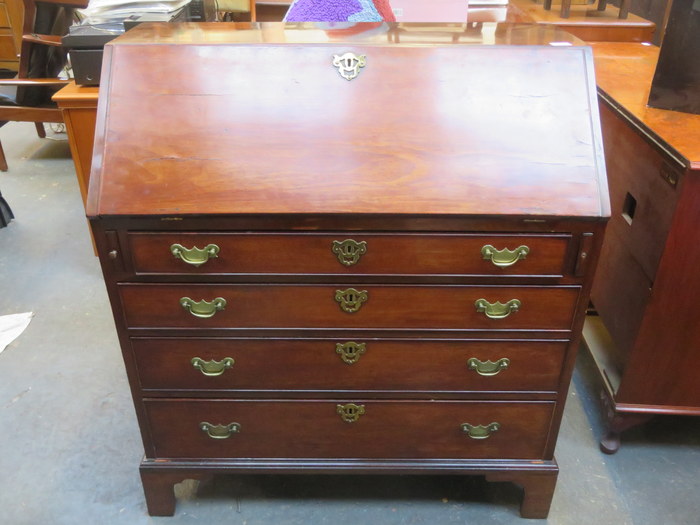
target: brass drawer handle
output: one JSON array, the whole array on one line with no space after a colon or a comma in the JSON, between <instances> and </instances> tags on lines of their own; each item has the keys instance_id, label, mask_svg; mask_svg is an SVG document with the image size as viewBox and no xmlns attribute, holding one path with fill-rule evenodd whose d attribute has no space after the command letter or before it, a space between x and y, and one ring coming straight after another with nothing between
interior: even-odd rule
<instances>
[{"instance_id":1,"label":"brass drawer handle","mask_svg":"<svg viewBox=\"0 0 700 525\"><path fill-rule=\"evenodd\" d=\"M347 343L336 343L336 353L339 354L344 363L351 365L357 362L362 354L366 353L366 343L345 342Z\"/></svg>"},{"instance_id":2,"label":"brass drawer handle","mask_svg":"<svg viewBox=\"0 0 700 525\"><path fill-rule=\"evenodd\" d=\"M510 361L508 358L504 358L498 359L495 363L489 360L485 361L481 361L476 358L471 358L467 361L468 369L471 370L475 370L479 375L488 377L496 375L509 367Z\"/></svg>"},{"instance_id":3,"label":"brass drawer handle","mask_svg":"<svg viewBox=\"0 0 700 525\"><path fill-rule=\"evenodd\" d=\"M173 256L182 260L186 263L196 267L200 266L207 262L209 259L218 257L220 249L216 244L209 244L203 249L195 247L189 249L179 244L174 244L169 248Z\"/></svg>"},{"instance_id":4,"label":"brass drawer handle","mask_svg":"<svg viewBox=\"0 0 700 525\"><path fill-rule=\"evenodd\" d=\"M462 431L468 435L471 439L480 440L486 439L490 437L492 433L498 431L500 427L500 423L497 422L493 422L488 425L472 425L468 423L463 423L461 426Z\"/></svg>"},{"instance_id":5,"label":"brass drawer handle","mask_svg":"<svg viewBox=\"0 0 700 525\"><path fill-rule=\"evenodd\" d=\"M194 316L200 318L209 318L214 316L219 311L224 310L227 302L224 298L218 297L210 302L204 300L197 302L188 297L182 297L179 302L183 308Z\"/></svg>"},{"instance_id":6,"label":"brass drawer handle","mask_svg":"<svg viewBox=\"0 0 700 525\"><path fill-rule=\"evenodd\" d=\"M361 415L365 414L365 405L358 405L351 403L347 404L338 404L336 408L337 413L341 418L344 422L351 423L358 421Z\"/></svg>"},{"instance_id":7,"label":"brass drawer handle","mask_svg":"<svg viewBox=\"0 0 700 525\"><path fill-rule=\"evenodd\" d=\"M475 307L477 312L485 314L489 319L503 319L518 311L521 305L521 301L517 299L510 300L504 304L499 302L491 303L482 298L475 301Z\"/></svg>"},{"instance_id":8,"label":"brass drawer handle","mask_svg":"<svg viewBox=\"0 0 700 525\"><path fill-rule=\"evenodd\" d=\"M233 422L227 425L216 425L206 422L201 422L199 425L200 429L212 439L228 439L232 434L240 432L241 426L239 423Z\"/></svg>"},{"instance_id":9,"label":"brass drawer handle","mask_svg":"<svg viewBox=\"0 0 700 525\"><path fill-rule=\"evenodd\" d=\"M357 263L363 255L367 252L367 243L363 241L358 242L351 239L347 239L343 241L334 240L332 246L332 251L337 257L340 263L346 266L351 266Z\"/></svg>"},{"instance_id":10,"label":"brass drawer handle","mask_svg":"<svg viewBox=\"0 0 700 525\"><path fill-rule=\"evenodd\" d=\"M227 357L220 361L213 360L207 361L204 360L199 357L195 357L191 359L191 363L195 369L199 370L203 375L211 377L219 376L223 374L225 370L229 369L233 366L235 362L233 358Z\"/></svg>"},{"instance_id":11,"label":"brass drawer handle","mask_svg":"<svg viewBox=\"0 0 700 525\"><path fill-rule=\"evenodd\" d=\"M483 259L491 261L495 266L502 267L508 267L514 265L518 260L525 259L530 250L528 246L522 245L514 250L510 250L506 248L498 251L493 245L486 245L482 247L481 252Z\"/></svg>"},{"instance_id":12,"label":"brass drawer handle","mask_svg":"<svg viewBox=\"0 0 700 525\"><path fill-rule=\"evenodd\" d=\"M368 292L365 290L359 291L353 288L349 288L345 290L336 290L335 295L335 299L339 304L341 309L347 313L355 313L361 308L362 304L368 300Z\"/></svg>"}]
</instances>

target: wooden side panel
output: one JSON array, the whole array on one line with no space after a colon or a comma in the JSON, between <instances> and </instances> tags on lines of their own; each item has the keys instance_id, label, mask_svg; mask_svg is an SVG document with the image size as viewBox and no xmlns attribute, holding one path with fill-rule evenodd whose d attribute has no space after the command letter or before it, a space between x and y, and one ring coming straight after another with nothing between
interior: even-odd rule
<instances>
[{"instance_id":1,"label":"wooden side panel","mask_svg":"<svg viewBox=\"0 0 700 525\"><path fill-rule=\"evenodd\" d=\"M633 359L628 364L623 383L618 394L618 402L625 403L694 407L700 411L700 389L698 385L697 372L700 368L700 310L697 306L696 296L700 291L700 273L697 268L700 257L700 245L696 242L698 225L700 221L700 177L695 173L685 178L675 218L653 289L650 302L646 312Z\"/></svg>"},{"instance_id":2,"label":"wooden side panel","mask_svg":"<svg viewBox=\"0 0 700 525\"><path fill-rule=\"evenodd\" d=\"M623 119L606 104L601 104L601 116L604 132L606 166L608 170L612 212L607 231L616 233L617 242L622 242L642 267L648 279L653 281L671 224L678 196L677 190L683 168L671 159L665 158ZM669 178L676 182L669 184Z\"/></svg>"}]
</instances>

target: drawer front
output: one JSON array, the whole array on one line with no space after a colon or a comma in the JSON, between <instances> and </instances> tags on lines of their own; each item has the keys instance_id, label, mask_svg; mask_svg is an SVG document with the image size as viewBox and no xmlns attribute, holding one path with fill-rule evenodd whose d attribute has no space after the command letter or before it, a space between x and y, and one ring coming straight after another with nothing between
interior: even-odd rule
<instances>
[{"instance_id":1,"label":"drawer front","mask_svg":"<svg viewBox=\"0 0 700 525\"><path fill-rule=\"evenodd\" d=\"M176 233L172 234L132 233L128 236L134 271L138 274L341 274L380 275L440 274L463 275L562 275L566 251L571 239L571 235L446 235L395 234L389 235L344 232L337 234L266 234ZM216 256L188 251L196 247L202 250L209 246Z\"/></svg>"},{"instance_id":2,"label":"drawer front","mask_svg":"<svg viewBox=\"0 0 700 525\"><path fill-rule=\"evenodd\" d=\"M408 286L374 285L368 286L280 285L154 285L126 284L119 287L128 326L134 328L228 328L232 329L255 328L324 328L497 330L506 329L570 330L580 287L575 286L486 287L468 286ZM197 312L208 317L198 317L191 312Z\"/></svg>"},{"instance_id":3,"label":"drawer front","mask_svg":"<svg viewBox=\"0 0 700 525\"><path fill-rule=\"evenodd\" d=\"M331 400L307 401L216 401L146 400L144 404L154 445L155 457L164 458L443 458L537 459L542 457L555 402L458 402ZM463 424L487 427L483 429L466 427L480 440L469 436ZM354 415L359 417L353 422L347 422Z\"/></svg>"},{"instance_id":4,"label":"drawer front","mask_svg":"<svg viewBox=\"0 0 700 525\"><path fill-rule=\"evenodd\" d=\"M131 342L139 373L141 387L146 390L220 390L393 391L555 391L568 341L453 341L345 339L306 340L300 339L200 339L134 338Z\"/></svg>"}]
</instances>

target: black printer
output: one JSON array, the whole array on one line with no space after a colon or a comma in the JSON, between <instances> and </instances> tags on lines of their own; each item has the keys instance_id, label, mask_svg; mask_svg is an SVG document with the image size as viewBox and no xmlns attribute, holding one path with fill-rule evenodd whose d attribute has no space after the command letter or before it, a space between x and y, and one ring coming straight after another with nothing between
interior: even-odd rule
<instances>
[{"instance_id":1,"label":"black printer","mask_svg":"<svg viewBox=\"0 0 700 525\"><path fill-rule=\"evenodd\" d=\"M209 8L214 4L205 0L192 0L180 9L167 13L158 13L136 14L115 20L108 20L97 23L83 24L71 26L68 34L62 37L62 45L69 51L70 59L76 84L83 85L99 85L104 45L126 31L141 23L148 22L189 22L209 21L215 19L215 10Z\"/></svg>"}]
</instances>

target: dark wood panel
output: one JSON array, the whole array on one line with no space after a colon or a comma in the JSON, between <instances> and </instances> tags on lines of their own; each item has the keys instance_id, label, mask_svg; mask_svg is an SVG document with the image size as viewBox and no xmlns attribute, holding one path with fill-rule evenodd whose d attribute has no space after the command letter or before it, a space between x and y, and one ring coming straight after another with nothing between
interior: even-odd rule
<instances>
[{"instance_id":1,"label":"dark wood panel","mask_svg":"<svg viewBox=\"0 0 700 525\"><path fill-rule=\"evenodd\" d=\"M571 241L571 235L546 236L489 234L485 235L418 235L396 233L383 235L365 232L340 232L332 234L291 234L279 233L261 234L189 233L179 232L171 234L145 233L130 233L129 239L134 271L138 274L159 273L190 275L235 273L252 274L440 274L467 275L563 275L566 251ZM176 243L188 248L216 244L220 249L217 256L197 268L171 255L171 246ZM482 255L482 248L491 244L496 250L511 249L526 246L529 251L524 258L507 267L499 267ZM364 253L358 255L356 264L351 257L341 258L332 250L335 241L342 242L349 239L363 244Z\"/></svg>"},{"instance_id":2,"label":"dark wood panel","mask_svg":"<svg viewBox=\"0 0 700 525\"><path fill-rule=\"evenodd\" d=\"M161 401L152 399L144 401L157 458L222 458L226 457L269 458L448 458L538 459L542 457L554 402L429 402L413 401L397 402L354 399L313 401ZM200 429L201 422L226 425L237 422L241 430L227 439L213 439ZM485 439L472 439L461 430L461 424L487 425L498 422L501 427ZM365 412L354 424L343 421L337 412L337 405L348 403L364 405Z\"/></svg>"},{"instance_id":3,"label":"dark wood panel","mask_svg":"<svg viewBox=\"0 0 700 525\"><path fill-rule=\"evenodd\" d=\"M335 298L337 292L347 290L348 286L298 285L119 285L127 325L132 328L164 328L173 327L207 329L218 328L340 328L490 330L516 329L551 330L570 330L580 290L577 286L563 287L396 286L386 285L354 286L355 291L367 291L367 299L354 314L343 311ZM219 297L227 300L226 308L209 318L198 318L186 311L179 303L182 297L210 302ZM514 299L521 301L520 309L504 318L492 319L477 311L475 301L484 298L490 303L506 303Z\"/></svg>"},{"instance_id":4,"label":"dark wood panel","mask_svg":"<svg viewBox=\"0 0 700 525\"><path fill-rule=\"evenodd\" d=\"M700 368L700 353L697 346L700 341L700 312L695 305L695 296L700 289L700 273L698 267L700 248L693 240L697 238L697 229L700 218L700 180L695 172L686 179L673 226L666 244L666 251L659 269L649 305L644 315L633 359L629 362L619 393L618 402L623 403L694 407L700 409L700 389L696 373Z\"/></svg>"},{"instance_id":5,"label":"dark wood panel","mask_svg":"<svg viewBox=\"0 0 700 525\"><path fill-rule=\"evenodd\" d=\"M609 231L604 242L591 294L591 299L604 323L610 332L616 348L616 355L610 356L619 371L623 370L627 357L634 347L651 292L651 283L638 263L614 231Z\"/></svg>"},{"instance_id":6,"label":"dark wood panel","mask_svg":"<svg viewBox=\"0 0 700 525\"><path fill-rule=\"evenodd\" d=\"M648 279L653 281L664 247L674 214L683 167L672 159L665 158L624 120L620 118L605 102L601 107L601 118L606 149L606 167L610 178L611 216L607 229L615 231L618 242L622 242L642 267Z\"/></svg>"},{"instance_id":7,"label":"dark wood panel","mask_svg":"<svg viewBox=\"0 0 700 525\"><path fill-rule=\"evenodd\" d=\"M264 45L156 46L138 43L138 35L129 35L129 45L107 47L118 65L110 75L108 127L96 129L100 153L96 176L109 164L110 175L102 180L99 201L89 208L89 215L328 213L437 215L524 215L601 217L607 215L602 150L589 120L598 116L588 48L498 47L449 44L438 46L367 45L360 42L338 47L271 41ZM342 78L332 66L333 54L342 51L368 56L369 64L352 83ZM148 114L150 118L134 128L132 115ZM202 82L214 68L217 82ZM167 75L169 83L155 81Z\"/></svg>"},{"instance_id":8,"label":"dark wood panel","mask_svg":"<svg viewBox=\"0 0 700 525\"><path fill-rule=\"evenodd\" d=\"M131 342L142 388L146 390L287 390L430 391L553 391L557 389L567 341L473 341L381 340L359 338L324 340L276 339L151 339L133 338ZM234 364L217 376L206 376L191 363L194 357L221 362L226 358L233 358ZM491 376L481 375L467 365L471 358L495 362L507 357L508 367ZM365 345L356 361L342 358L336 347L350 341Z\"/></svg>"}]
</instances>

